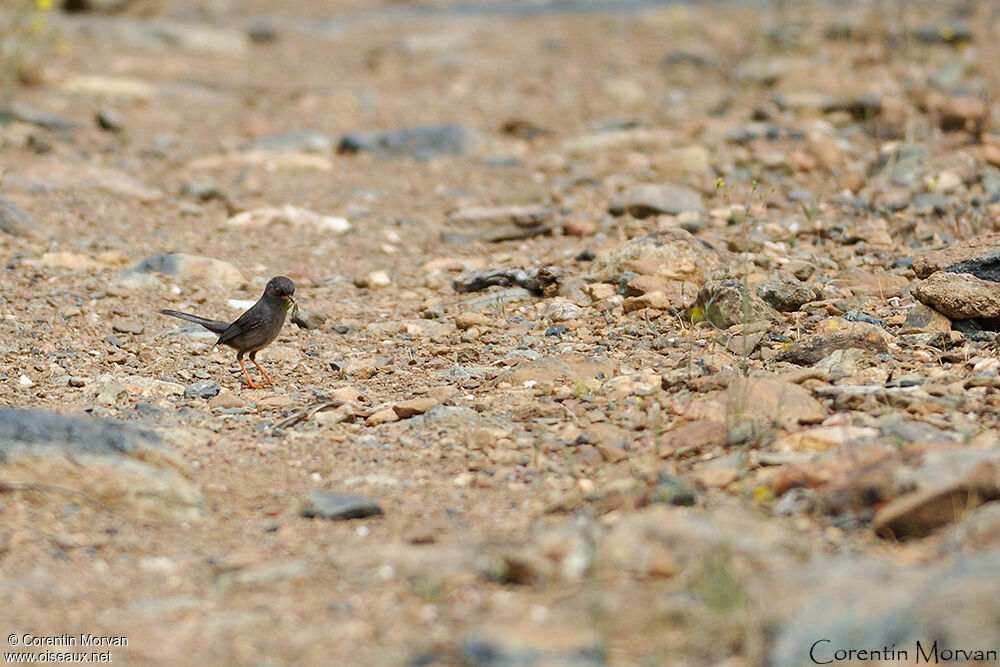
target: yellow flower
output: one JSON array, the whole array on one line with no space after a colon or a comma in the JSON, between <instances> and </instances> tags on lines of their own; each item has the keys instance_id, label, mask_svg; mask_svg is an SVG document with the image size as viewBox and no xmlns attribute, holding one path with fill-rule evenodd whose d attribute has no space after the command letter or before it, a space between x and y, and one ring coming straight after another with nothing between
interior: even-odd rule
<instances>
[{"instance_id":1,"label":"yellow flower","mask_svg":"<svg viewBox=\"0 0 1000 667\"><path fill-rule=\"evenodd\" d=\"M753 499L758 502L763 503L770 503L775 500L775 496L772 490L767 485L758 485L753 492Z\"/></svg>"},{"instance_id":2,"label":"yellow flower","mask_svg":"<svg viewBox=\"0 0 1000 667\"><path fill-rule=\"evenodd\" d=\"M36 0L36 6L38 10L43 11L47 11L51 8L52 4L51 0Z\"/></svg>"}]
</instances>

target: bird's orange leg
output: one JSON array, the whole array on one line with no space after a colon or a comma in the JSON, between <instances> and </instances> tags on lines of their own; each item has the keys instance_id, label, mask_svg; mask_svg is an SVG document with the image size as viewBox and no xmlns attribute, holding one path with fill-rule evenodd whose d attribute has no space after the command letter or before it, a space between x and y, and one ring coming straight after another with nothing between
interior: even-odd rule
<instances>
[{"instance_id":1,"label":"bird's orange leg","mask_svg":"<svg viewBox=\"0 0 1000 667\"><path fill-rule=\"evenodd\" d=\"M255 357L255 353L250 355L250 359L258 369L263 376L266 380L268 384L273 384L273 381L264 370L256 361Z\"/></svg>"},{"instance_id":2,"label":"bird's orange leg","mask_svg":"<svg viewBox=\"0 0 1000 667\"><path fill-rule=\"evenodd\" d=\"M243 371L248 383L251 388L258 388L262 386L254 383L250 377L247 370L244 365L243 360L238 357L237 360L240 366Z\"/></svg>"}]
</instances>

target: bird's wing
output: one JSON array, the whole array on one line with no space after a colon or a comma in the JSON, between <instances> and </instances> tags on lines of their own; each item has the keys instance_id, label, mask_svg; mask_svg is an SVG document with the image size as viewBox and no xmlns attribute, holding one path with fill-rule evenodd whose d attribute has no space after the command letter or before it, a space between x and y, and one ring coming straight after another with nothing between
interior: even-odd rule
<instances>
[{"instance_id":1,"label":"bird's wing","mask_svg":"<svg viewBox=\"0 0 1000 667\"><path fill-rule=\"evenodd\" d=\"M225 344L241 334L259 327L264 319L262 310L255 306L244 313L235 321L226 328L220 335L217 344Z\"/></svg>"}]
</instances>

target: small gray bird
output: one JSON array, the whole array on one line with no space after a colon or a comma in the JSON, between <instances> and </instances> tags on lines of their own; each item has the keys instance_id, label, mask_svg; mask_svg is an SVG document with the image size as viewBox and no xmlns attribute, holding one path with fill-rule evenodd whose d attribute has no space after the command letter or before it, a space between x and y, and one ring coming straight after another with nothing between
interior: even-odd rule
<instances>
[{"instance_id":1,"label":"small gray bird","mask_svg":"<svg viewBox=\"0 0 1000 667\"><path fill-rule=\"evenodd\" d=\"M253 383L243 362L243 355L249 352L249 357L268 383L273 384L271 379L255 360L256 353L274 341L277 337L284 323L287 311L295 305L293 297L295 286L289 278L282 276L272 278L268 283L260 299L255 304L232 323L204 318L199 316L172 310L161 310L160 313L196 323L219 335L216 345L225 344L237 350L236 358L251 388L257 388L265 385Z\"/></svg>"}]
</instances>

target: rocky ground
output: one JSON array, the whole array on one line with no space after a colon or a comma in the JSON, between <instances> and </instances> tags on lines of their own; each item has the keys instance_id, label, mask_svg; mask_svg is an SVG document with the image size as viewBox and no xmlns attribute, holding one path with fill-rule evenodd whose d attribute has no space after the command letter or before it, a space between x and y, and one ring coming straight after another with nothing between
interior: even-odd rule
<instances>
[{"instance_id":1,"label":"rocky ground","mask_svg":"<svg viewBox=\"0 0 1000 667\"><path fill-rule=\"evenodd\" d=\"M850 649L878 650L883 664L913 664L919 649L959 662L999 648L1000 552L1000 381L995 332L1000 321L1000 115L992 104L1000 89L1000 9L988 2L741 3L349 2L251 2L97 2L80 14L49 9L4 95L0 224L0 630L17 638L88 634L128 638L111 653L116 664L601 665L804 665ZM275 386L249 389L229 348L213 348L214 335L159 314L164 307L234 320L275 274L294 279L300 312L259 358Z\"/></svg>"}]
</instances>

